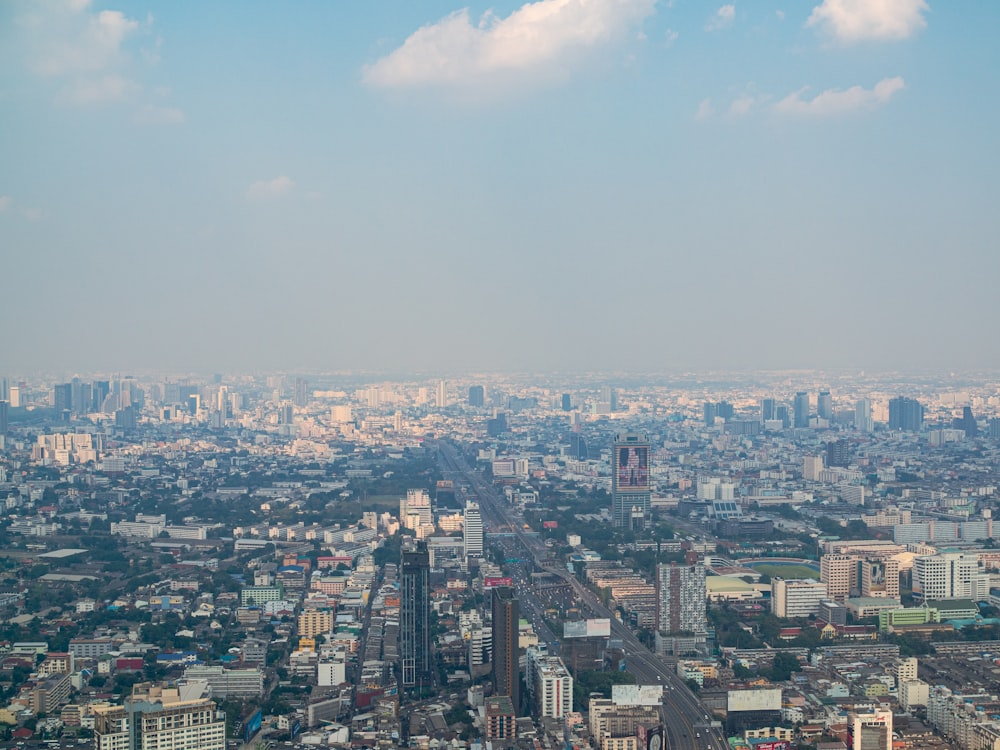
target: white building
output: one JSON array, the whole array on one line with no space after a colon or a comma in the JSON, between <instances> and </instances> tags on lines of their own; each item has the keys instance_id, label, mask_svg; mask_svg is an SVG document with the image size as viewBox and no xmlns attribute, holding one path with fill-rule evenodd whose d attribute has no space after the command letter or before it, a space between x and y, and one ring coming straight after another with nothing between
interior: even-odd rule
<instances>
[{"instance_id":1,"label":"white building","mask_svg":"<svg viewBox=\"0 0 1000 750\"><path fill-rule=\"evenodd\" d=\"M956 553L945 553L936 555L916 557L913 562L913 596L922 601L958 598L984 601L989 599L989 576L979 573L978 556L974 554Z\"/></svg>"},{"instance_id":2,"label":"white building","mask_svg":"<svg viewBox=\"0 0 1000 750\"><path fill-rule=\"evenodd\" d=\"M798 579L788 580L776 578L772 580L772 612L779 618L805 618L811 615L817 615L820 610L820 603L828 598L826 584L812 579Z\"/></svg>"},{"instance_id":3,"label":"white building","mask_svg":"<svg viewBox=\"0 0 1000 750\"><path fill-rule=\"evenodd\" d=\"M466 558L472 557L481 558L483 554L484 540L483 525L478 503L468 502L465 509L464 528L463 534L464 538L464 550Z\"/></svg>"}]
</instances>

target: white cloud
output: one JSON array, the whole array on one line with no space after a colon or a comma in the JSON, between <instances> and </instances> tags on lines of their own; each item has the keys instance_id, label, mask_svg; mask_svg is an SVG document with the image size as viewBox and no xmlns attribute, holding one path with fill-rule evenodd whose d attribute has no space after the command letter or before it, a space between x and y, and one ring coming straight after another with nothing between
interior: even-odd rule
<instances>
[{"instance_id":1,"label":"white cloud","mask_svg":"<svg viewBox=\"0 0 1000 750\"><path fill-rule=\"evenodd\" d=\"M757 102L756 98L749 94L742 94L733 101L728 109L731 116L744 116L750 112Z\"/></svg>"},{"instance_id":2,"label":"white cloud","mask_svg":"<svg viewBox=\"0 0 1000 750\"><path fill-rule=\"evenodd\" d=\"M30 221L38 221L42 217L43 213L41 209L31 207L21 208L21 213L24 218Z\"/></svg>"},{"instance_id":3,"label":"white cloud","mask_svg":"<svg viewBox=\"0 0 1000 750\"><path fill-rule=\"evenodd\" d=\"M487 11L474 26L467 9L458 10L437 22L418 29L396 50L364 69L363 80L371 86L391 88L430 85L461 86L493 82L502 77L533 81L544 75L566 73L581 53L619 38L653 12L655 0L538 0L524 5L503 19Z\"/></svg>"},{"instance_id":4,"label":"white cloud","mask_svg":"<svg viewBox=\"0 0 1000 750\"><path fill-rule=\"evenodd\" d=\"M665 32L664 41L664 45L668 48L673 46L673 45L679 37L679 32L673 29L669 29Z\"/></svg>"},{"instance_id":5,"label":"white cloud","mask_svg":"<svg viewBox=\"0 0 1000 750\"><path fill-rule=\"evenodd\" d=\"M871 108L887 102L895 93L905 88L905 82L901 76L881 80L869 91L858 85L842 91L833 89L827 90L810 99L802 98L807 89L802 89L789 95L774 105L775 111L781 114L809 116L827 116L845 114L858 110Z\"/></svg>"},{"instance_id":6,"label":"white cloud","mask_svg":"<svg viewBox=\"0 0 1000 750\"><path fill-rule=\"evenodd\" d=\"M37 12L24 18L24 25L29 28L32 43L28 63L36 73L45 76L57 76L105 70L120 63L123 57L123 44L128 36L139 28L139 22L126 17L121 11L105 10L95 13L89 11L89 2L39 4Z\"/></svg>"},{"instance_id":7,"label":"white cloud","mask_svg":"<svg viewBox=\"0 0 1000 750\"><path fill-rule=\"evenodd\" d=\"M907 38L927 26L923 14L929 9L925 0L825 0L814 8L805 25L821 27L839 41L848 42L867 40L894 40Z\"/></svg>"},{"instance_id":8,"label":"white cloud","mask_svg":"<svg viewBox=\"0 0 1000 750\"><path fill-rule=\"evenodd\" d=\"M0 198L0 213L4 213L10 208L11 204L11 200L9 196L3 195Z\"/></svg>"},{"instance_id":9,"label":"white cloud","mask_svg":"<svg viewBox=\"0 0 1000 750\"><path fill-rule=\"evenodd\" d=\"M720 7L706 25L705 28L706 31L713 31L725 28L732 24L735 18L735 5L731 4L727 4Z\"/></svg>"},{"instance_id":10,"label":"white cloud","mask_svg":"<svg viewBox=\"0 0 1000 750\"><path fill-rule=\"evenodd\" d=\"M134 81L117 74L108 74L99 77L85 78L77 80L59 94L58 99L61 103L80 105L86 105L97 104L121 100L141 89Z\"/></svg>"},{"instance_id":11,"label":"white cloud","mask_svg":"<svg viewBox=\"0 0 1000 750\"><path fill-rule=\"evenodd\" d=\"M133 114L133 123L141 125L179 124L185 122L185 115L181 109L170 107L161 107L147 104Z\"/></svg>"},{"instance_id":12,"label":"white cloud","mask_svg":"<svg viewBox=\"0 0 1000 750\"><path fill-rule=\"evenodd\" d=\"M258 200L276 197L286 194L294 188L295 184L288 176L279 176L270 180L260 180L256 181L250 185L247 191L247 197L252 200Z\"/></svg>"},{"instance_id":13,"label":"white cloud","mask_svg":"<svg viewBox=\"0 0 1000 750\"><path fill-rule=\"evenodd\" d=\"M714 111L710 99L706 98L700 102L695 115L695 120L702 121L710 118L714 115Z\"/></svg>"}]
</instances>

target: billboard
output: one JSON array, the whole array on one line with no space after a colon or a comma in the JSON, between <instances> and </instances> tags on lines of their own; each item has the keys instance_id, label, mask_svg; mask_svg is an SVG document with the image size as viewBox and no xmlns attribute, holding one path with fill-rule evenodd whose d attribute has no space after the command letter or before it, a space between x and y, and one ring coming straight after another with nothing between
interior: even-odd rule
<instances>
[{"instance_id":1,"label":"billboard","mask_svg":"<svg viewBox=\"0 0 1000 750\"><path fill-rule=\"evenodd\" d=\"M780 711L781 707L782 692L780 688L770 688L768 689L736 690L730 690L728 694L727 707L729 712L750 711L762 711L769 710Z\"/></svg>"},{"instance_id":2,"label":"billboard","mask_svg":"<svg viewBox=\"0 0 1000 750\"><path fill-rule=\"evenodd\" d=\"M662 703L663 685L612 685L612 700L615 705L624 706L658 706Z\"/></svg>"},{"instance_id":3,"label":"billboard","mask_svg":"<svg viewBox=\"0 0 1000 750\"><path fill-rule=\"evenodd\" d=\"M245 743L249 743L255 734L261 729L262 723L262 713L260 707L243 720L243 735Z\"/></svg>"},{"instance_id":4,"label":"billboard","mask_svg":"<svg viewBox=\"0 0 1000 750\"><path fill-rule=\"evenodd\" d=\"M571 621L564 622L564 638L609 637L611 632L611 624L610 619L594 619Z\"/></svg>"},{"instance_id":5,"label":"billboard","mask_svg":"<svg viewBox=\"0 0 1000 750\"><path fill-rule=\"evenodd\" d=\"M483 583L483 589L489 589L497 587L510 587L514 584L512 578L508 577L485 577Z\"/></svg>"},{"instance_id":6,"label":"billboard","mask_svg":"<svg viewBox=\"0 0 1000 750\"><path fill-rule=\"evenodd\" d=\"M643 750L661 750L663 747L663 726L660 725L646 729L646 738L644 743L639 746Z\"/></svg>"},{"instance_id":7,"label":"billboard","mask_svg":"<svg viewBox=\"0 0 1000 750\"><path fill-rule=\"evenodd\" d=\"M620 492L649 490L649 445L621 445L615 447L615 467L616 491Z\"/></svg>"},{"instance_id":8,"label":"billboard","mask_svg":"<svg viewBox=\"0 0 1000 750\"><path fill-rule=\"evenodd\" d=\"M785 741L781 741L771 740L752 744L751 745L752 750L789 750L789 744Z\"/></svg>"},{"instance_id":9,"label":"billboard","mask_svg":"<svg viewBox=\"0 0 1000 750\"><path fill-rule=\"evenodd\" d=\"M558 521L543 521L543 529L554 529L558 528Z\"/></svg>"}]
</instances>

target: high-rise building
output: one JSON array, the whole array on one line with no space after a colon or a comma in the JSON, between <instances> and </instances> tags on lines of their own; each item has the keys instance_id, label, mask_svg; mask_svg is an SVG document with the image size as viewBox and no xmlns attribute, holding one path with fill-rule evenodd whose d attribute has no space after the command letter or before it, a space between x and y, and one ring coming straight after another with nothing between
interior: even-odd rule
<instances>
[{"instance_id":1,"label":"high-rise building","mask_svg":"<svg viewBox=\"0 0 1000 750\"><path fill-rule=\"evenodd\" d=\"M66 412L70 412L73 406L72 397L72 383L63 383L54 386L53 397L53 405L57 415Z\"/></svg>"},{"instance_id":2,"label":"high-rise building","mask_svg":"<svg viewBox=\"0 0 1000 750\"><path fill-rule=\"evenodd\" d=\"M873 432L874 428L874 423L872 415L872 402L868 399L861 399L856 401L855 408L855 417L854 421L855 429L860 432L869 433Z\"/></svg>"},{"instance_id":3,"label":"high-rise building","mask_svg":"<svg viewBox=\"0 0 1000 750\"><path fill-rule=\"evenodd\" d=\"M706 427L714 426L717 415L716 404L713 402L705 402L703 405L702 416L703 414L703 422Z\"/></svg>"},{"instance_id":4,"label":"high-rise building","mask_svg":"<svg viewBox=\"0 0 1000 750\"><path fill-rule=\"evenodd\" d=\"M963 413L961 418L956 418L953 425L956 429L960 429L964 431L966 436L971 438L979 436L979 430L977 421L972 411L971 405L963 407Z\"/></svg>"},{"instance_id":5,"label":"high-rise building","mask_svg":"<svg viewBox=\"0 0 1000 750\"><path fill-rule=\"evenodd\" d=\"M6 435L8 428L8 414L9 402L5 400L0 400L0 436Z\"/></svg>"},{"instance_id":6,"label":"high-rise building","mask_svg":"<svg viewBox=\"0 0 1000 750\"><path fill-rule=\"evenodd\" d=\"M433 524L431 500L428 490L421 488L407 490L406 498L401 499L399 520L404 527L416 529L420 526ZM417 517L410 525L413 515Z\"/></svg>"},{"instance_id":7,"label":"high-rise building","mask_svg":"<svg viewBox=\"0 0 1000 750\"><path fill-rule=\"evenodd\" d=\"M666 634L681 631L689 631L695 633L705 633L707 629L706 600L706 574L704 564L680 565L672 564L658 564L656 581L657 611L656 626L659 632Z\"/></svg>"},{"instance_id":8,"label":"high-rise building","mask_svg":"<svg viewBox=\"0 0 1000 750\"><path fill-rule=\"evenodd\" d=\"M772 581L772 611L778 618L805 618L811 615L819 615L820 605L827 597L826 585L821 582L811 579L805 579L787 580L775 577Z\"/></svg>"},{"instance_id":9,"label":"high-rise building","mask_svg":"<svg viewBox=\"0 0 1000 750\"><path fill-rule=\"evenodd\" d=\"M604 386L601 391L601 403L606 405L607 411L614 412L618 410L618 398L616 390L611 386Z\"/></svg>"},{"instance_id":10,"label":"high-rise building","mask_svg":"<svg viewBox=\"0 0 1000 750\"><path fill-rule=\"evenodd\" d=\"M465 510L463 533L465 558L482 558L484 544L483 539L483 524L478 503L467 502Z\"/></svg>"},{"instance_id":11,"label":"high-rise building","mask_svg":"<svg viewBox=\"0 0 1000 750\"><path fill-rule=\"evenodd\" d=\"M481 385L474 385L469 388L468 401L469 406L479 408L485 407L485 388Z\"/></svg>"},{"instance_id":12,"label":"high-rise building","mask_svg":"<svg viewBox=\"0 0 1000 750\"><path fill-rule=\"evenodd\" d=\"M899 397L889 400L889 430L917 432L921 429L924 417L924 409L921 403L914 399L903 397Z\"/></svg>"},{"instance_id":13,"label":"high-rise building","mask_svg":"<svg viewBox=\"0 0 1000 750\"><path fill-rule=\"evenodd\" d=\"M442 409L448 407L447 394L447 385L445 380L440 380L437 385L435 403L436 408Z\"/></svg>"},{"instance_id":14,"label":"high-rise building","mask_svg":"<svg viewBox=\"0 0 1000 750\"><path fill-rule=\"evenodd\" d=\"M293 401L295 406L300 407L304 407L308 404L309 398L309 384L307 380L298 376L294 381Z\"/></svg>"},{"instance_id":15,"label":"high-rise building","mask_svg":"<svg viewBox=\"0 0 1000 750\"><path fill-rule=\"evenodd\" d=\"M850 727L851 750L893 750L893 714L891 709L886 710L876 710L869 713L851 713L850 718Z\"/></svg>"},{"instance_id":16,"label":"high-rise building","mask_svg":"<svg viewBox=\"0 0 1000 750\"><path fill-rule=\"evenodd\" d=\"M775 410L775 419L780 420L784 430L791 426L791 421L789 413L789 409L787 405L778 405Z\"/></svg>"},{"instance_id":17,"label":"high-rise building","mask_svg":"<svg viewBox=\"0 0 1000 750\"><path fill-rule=\"evenodd\" d=\"M569 393L563 393L561 397L561 407L563 411L572 411L571 397Z\"/></svg>"},{"instance_id":18,"label":"high-rise building","mask_svg":"<svg viewBox=\"0 0 1000 750\"><path fill-rule=\"evenodd\" d=\"M849 444L843 438L838 440L829 442L826 447L826 466L846 468L850 463L850 455Z\"/></svg>"},{"instance_id":19,"label":"high-rise building","mask_svg":"<svg viewBox=\"0 0 1000 750\"><path fill-rule=\"evenodd\" d=\"M20 384L9 385L9 403L11 408L19 408L23 406L22 402L24 395Z\"/></svg>"},{"instance_id":20,"label":"high-rise building","mask_svg":"<svg viewBox=\"0 0 1000 750\"><path fill-rule=\"evenodd\" d=\"M650 482L650 444L648 436L641 434L629 433L616 435L614 441L612 459L612 520L615 527L634 529L644 529L650 522L651 489Z\"/></svg>"},{"instance_id":21,"label":"high-rise building","mask_svg":"<svg viewBox=\"0 0 1000 750\"><path fill-rule=\"evenodd\" d=\"M979 574L978 558L976 554L954 553L945 553L935 555L915 557L913 561L913 577L912 586L914 598L925 601L956 598L980 600L984 591L988 597L988 576Z\"/></svg>"},{"instance_id":22,"label":"high-rise building","mask_svg":"<svg viewBox=\"0 0 1000 750\"><path fill-rule=\"evenodd\" d=\"M225 714L217 709L215 702L207 697L208 687L205 681L193 680L175 684L142 683L133 686L131 695L122 706L100 704L94 706L94 750L186 750L190 748L201 750L226 750Z\"/></svg>"},{"instance_id":23,"label":"high-rise building","mask_svg":"<svg viewBox=\"0 0 1000 750\"><path fill-rule=\"evenodd\" d=\"M829 390L819 391L817 402L817 414L821 419L832 420L833 416L833 404L831 394Z\"/></svg>"},{"instance_id":24,"label":"high-rise building","mask_svg":"<svg viewBox=\"0 0 1000 750\"><path fill-rule=\"evenodd\" d=\"M519 711L520 685L519 656L519 606L513 587L494 587L491 596L493 653L492 672L493 694L497 696L509 696L515 711Z\"/></svg>"},{"instance_id":25,"label":"high-rise building","mask_svg":"<svg viewBox=\"0 0 1000 750\"><path fill-rule=\"evenodd\" d=\"M797 428L809 428L810 406L810 400L808 392L797 392L793 403L794 419L794 426Z\"/></svg>"},{"instance_id":26,"label":"high-rise building","mask_svg":"<svg viewBox=\"0 0 1000 750\"><path fill-rule=\"evenodd\" d=\"M761 423L775 419L776 419L776 403L774 398L765 398L760 400Z\"/></svg>"},{"instance_id":27,"label":"high-rise building","mask_svg":"<svg viewBox=\"0 0 1000 750\"><path fill-rule=\"evenodd\" d=\"M400 604L399 649L402 684L408 687L429 684L431 669L431 651L429 618L430 610L429 574L430 570L429 552L422 546L414 551L402 551L400 573Z\"/></svg>"}]
</instances>

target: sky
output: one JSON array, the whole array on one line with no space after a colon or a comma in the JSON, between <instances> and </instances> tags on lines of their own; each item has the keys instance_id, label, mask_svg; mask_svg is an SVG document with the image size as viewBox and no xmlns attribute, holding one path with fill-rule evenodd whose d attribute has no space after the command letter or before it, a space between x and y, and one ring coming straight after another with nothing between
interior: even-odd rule
<instances>
[{"instance_id":1,"label":"sky","mask_svg":"<svg viewBox=\"0 0 1000 750\"><path fill-rule=\"evenodd\" d=\"M120 0L8 0L0 5L0 371L260 370L526 371L833 368L854 369L1000 369L996 324L1000 317L1000 91L1000 3L965 0L758 0L721 4L681 0L539 0L535 2L135 2Z\"/></svg>"}]
</instances>

